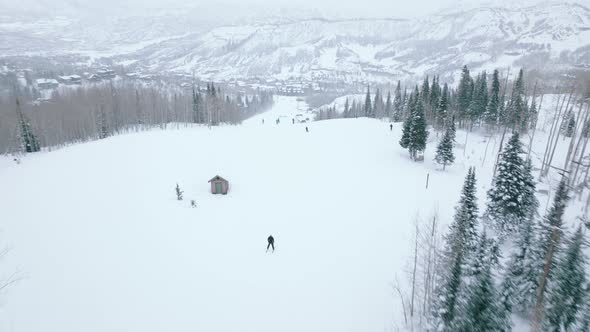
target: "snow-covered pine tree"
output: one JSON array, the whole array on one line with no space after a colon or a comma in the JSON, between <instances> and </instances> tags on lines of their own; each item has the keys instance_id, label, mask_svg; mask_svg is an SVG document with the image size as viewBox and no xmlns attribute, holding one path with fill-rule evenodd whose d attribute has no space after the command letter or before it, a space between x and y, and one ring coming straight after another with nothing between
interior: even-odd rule
<instances>
[{"instance_id":1,"label":"snow-covered pine tree","mask_svg":"<svg viewBox=\"0 0 590 332\"><path fill-rule=\"evenodd\" d=\"M447 83L445 83L440 96L437 107L435 111L435 126L438 128L445 128L447 119L449 112L450 96L448 87Z\"/></svg>"},{"instance_id":2,"label":"snow-covered pine tree","mask_svg":"<svg viewBox=\"0 0 590 332\"><path fill-rule=\"evenodd\" d=\"M479 121L485 111L488 97L487 90L487 84L486 73L485 71L478 75L474 84L474 88L470 104L468 108L469 119L471 127Z\"/></svg>"},{"instance_id":3,"label":"snow-covered pine tree","mask_svg":"<svg viewBox=\"0 0 590 332\"><path fill-rule=\"evenodd\" d=\"M381 92L379 88L377 88L376 91L373 103L372 113L374 118L382 118L383 116L384 106L382 97Z\"/></svg>"},{"instance_id":4,"label":"snow-covered pine tree","mask_svg":"<svg viewBox=\"0 0 590 332\"><path fill-rule=\"evenodd\" d=\"M439 84L439 79L437 76L433 76L432 84L430 90L430 95L429 100L428 102L432 111L436 111L440 97L441 93L441 88Z\"/></svg>"},{"instance_id":5,"label":"snow-covered pine tree","mask_svg":"<svg viewBox=\"0 0 590 332\"><path fill-rule=\"evenodd\" d=\"M499 74L498 70L494 70L492 77L492 82L491 89L485 111L483 117L485 122L489 128L494 128L498 121L500 97L499 99L500 87Z\"/></svg>"},{"instance_id":6,"label":"snow-covered pine tree","mask_svg":"<svg viewBox=\"0 0 590 332\"><path fill-rule=\"evenodd\" d=\"M18 122L19 131L19 135L21 142L22 148L25 152L29 153L36 152L40 151L40 145L36 135L34 134L30 123L28 118L26 117L21 108L19 99L17 97L16 102L16 110Z\"/></svg>"},{"instance_id":7,"label":"snow-covered pine tree","mask_svg":"<svg viewBox=\"0 0 590 332\"><path fill-rule=\"evenodd\" d=\"M465 65L462 71L461 77L457 91L457 106L458 116L460 117L459 121L463 121L467 119L468 115L468 109L471 103L473 92L473 81L470 75L469 69Z\"/></svg>"},{"instance_id":8,"label":"snow-covered pine tree","mask_svg":"<svg viewBox=\"0 0 590 332\"><path fill-rule=\"evenodd\" d=\"M498 303L497 291L493 279L492 269L498 262L497 246L493 240L488 239L485 230L479 238L477 250L473 254L470 260L468 281L465 283L463 296L464 300L454 323L454 331L471 332L469 331L488 332L492 332L501 331L502 324L500 306Z\"/></svg>"},{"instance_id":9,"label":"snow-covered pine tree","mask_svg":"<svg viewBox=\"0 0 590 332\"><path fill-rule=\"evenodd\" d=\"M590 281L584 287L584 298L581 309L578 312L575 329L577 331L590 331Z\"/></svg>"},{"instance_id":10,"label":"snow-covered pine tree","mask_svg":"<svg viewBox=\"0 0 590 332\"><path fill-rule=\"evenodd\" d=\"M528 110L529 114L529 127L530 129L534 129L536 125L538 118L538 111L534 95L531 102L531 104Z\"/></svg>"},{"instance_id":11,"label":"snow-covered pine tree","mask_svg":"<svg viewBox=\"0 0 590 332\"><path fill-rule=\"evenodd\" d=\"M408 148L413 159L417 161L418 153L425 151L427 140L429 133L427 129L427 125L426 120L424 109L424 104L417 93L414 112L411 116L412 119L411 124L410 144Z\"/></svg>"},{"instance_id":12,"label":"snow-covered pine tree","mask_svg":"<svg viewBox=\"0 0 590 332\"><path fill-rule=\"evenodd\" d=\"M486 212L484 216L487 223L492 227L498 231L501 238L513 231L518 230L524 219L528 217L534 200L534 191L530 192L531 184L527 182L529 178L525 173L525 163L521 155L523 152L522 145L519 139L519 135L516 131L507 143L497 167L498 171L494 180L492 188L488 192L488 202Z\"/></svg>"},{"instance_id":13,"label":"snow-covered pine tree","mask_svg":"<svg viewBox=\"0 0 590 332\"><path fill-rule=\"evenodd\" d=\"M393 120L392 115L393 117L392 110L392 106L393 108L392 101L391 93L389 90L387 95L384 112L384 116L388 118L391 122Z\"/></svg>"},{"instance_id":14,"label":"snow-covered pine tree","mask_svg":"<svg viewBox=\"0 0 590 332\"><path fill-rule=\"evenodd\" d=\"M528 217L524 219L519 229L515 243L515 249L508 262L504 276L503 283L501 289L501 301L505 326L508 327L511 323L511 313L516 313L528 317L535 301L536 291L538 284L538 269L536 268L535 255L531 250L536 237L535 217L538 206L538 201L535 195L535 184L532 173L532 164L530 159L525 162L524 175L526 185L524 199L528 200L526 205L530 206Z\"/></svg>"},{"instance_id":15,"label":"snow-covered pine tree","mask_svg":"<svg viewBox=\"0 0 590 332\"><path fill-rule=\"evenodd\" d=\"M458 204L455 209L455 214L447 235L445 237L445 243L438 267L439 274L438 287L436 291L430 322L432 329L436 331L453 331L453 324L457 315L457 310L460 306L460 291L462 286L464 271L464 266L477 247L478 236L477 231L477 225L478 211L476 193L476 181L474 168L469 168Z\"/></svg>"},{"instance_id":16,"label":"snow-covered pine tree","mask_svg":"<svg viewBox=\"0 0 590 332\"><path fill-rule=\"evenodd\" d=\"M346 98L343 113L343 117L346 118L350 118L350 111L349 100L350 99Z\"/></svg>"},{"instance_id":17,"label":"snow-covered pine tree","mask_svg":"<svg viewBox=\"0 0 590 332\"><path fill-rule=\"evenodd\" d=\"M398 122L402 121L403 117L403 98L401 92L401 83L402 82L398 81L395 91L393 103L393 114L392 121L394 122Z\"/></svg>"},{"instance_id":18,"label":"snow-covered pine tree","mask_svg":"<svg viewBox=\"0 0 590 332\"><path fill-rule=\"evenodd\" d=\"M374 117L373 109L371 99L370 91L370 87L368 85L367 87L367 91L365 99L365 102L363 110L364 115L362 116L370 117Z\"/></svg>"},{"instance_id":19,"label":"snow-covered pine tree","mask_svg":"<svg viewBox=\"0 0 590 332\"><path fill-rule=\"evenodd\" d=\"M177 196L177 200L182 200L183 198L183 192L179 186L177 182L175 189L176 195Z\"/></svg>"},{"instance_id":20,"label":"snow-covered pine tree","mask_svg":"<svg viewBox=\"0 0 590 332\"><path fill-rule=\"evenodd\" d=\"M530 248L532 247L536 237L534 221L534 210L528 219L523 223L515 243L515 249L508 261L503 277L502 284L500 290L501 316L502 326L509 331L512 324L511 314L515 313L528 318L535 301L536 292L538 284L538 274L536 257Z\"/></svg>"},{"instance_id":21,"label":"snow-covered pine tree","mask_svg":"<svg viewBox=\"0 0 590 332\"><path fill-rule=\"evenodd\" d=\"M428 134L426 120L424 112L424 107L419 92L418 87L416 87L410 98L408 105L409 110L409 114L404 123L402 130L402 136L399 143L403 148L407 148L412 160L418 160L418 153L424 151Z\"/></svg>"},{"instance_id":22,"label":"snow-covered pine tree","mask_svg":"<svg viewBox=\"0 0 590 332\"><path fill-rule=\"evenodd\" d=\"M410 95L408 103L409 113L410 113L405 119L403 123L402 130L402 135L399 142L400 146L405 149L408 149L410 145L411 139L412 122L413 118L412 115L414 106L413 95Z\"/></svg>"},{"instance_id":23,"label":"snow-covered pine tree","mask_svg":"<svg viewBox=\"0 0 590 332\"><path fill-rule=\"evenodd\" d=\"M452 140L454 143L456 140L456 130L454 116L452 116L448 125L448 129L449 128Z\"/></svg>"},{"instance_id":24,"label":"snow-covered pine tree","mask_svg":"<svg viewBox=\"0 0 590 332\"><path fill-rule=\"evenodd\" d=\"M108 137L112 134L111 132L111 128L109 125L109 121L105 108L103 104L100 104L98 112L96 118L98 133L98 137L99 139L103 139Z\"/></svg>"},{"instance_id":25,"label":"snow-covered pine tree","mask_svg":"<svg viewBox=\"0 0 590 332\"><path fill-rule=\"evenodd\" d=\"M573 112L570 112L568 116L564 130L564 136L567 137L571 137L573 136L576 124L576 120Z\"/></svg>"},{"instance_id":26,"label":"snow-covered pine tree","mask_svg":"<svg viewBox=\"0 0 590 332\"><path fill-rule=\"evenodd\" d=\"M509 123L505 124L514 130L519 131L525 131L528 129L527 118L528 120L527 109L526 104L524 100L524 78L523 69L520 69L518 77L514 84L511 99L507 110L508 114L508 118L506 119Z\"/></svg>"},{"instance_id":27,"label":"snow-covered pine tree","mask_svg":"<svg viewBox=\"0 0 590 332\"><path fill-rule=\"evenodd\" d=\"M544 300L548 281L552 276L556 261L555 257L561 249L561 245L563 233L563 217L568 197L567 177L563 177L557 188L552 206L539 225L538 231L539 235L531 248L532 253L536 270L539 276L533 315L531 322L531 331L536 332L541 324L545 307Z\"/></svg>"},{"instance_id":28,"label":"snow-covered pine tree","mask_svg":"<svg viewBox=\"0 0 590 332\"><path fill-rule=\"evenodd\" d=\"M449 126L446 131L437 147L436 154L435 158L436 162L443 165L443 170L445 170L447 164L452 164L455 158L453 151L454 142L453 133L453 126Z\"/></svg>"},{"instance_id":29,"label":"snow-covered pine tree","mask_svg":"<svg viewBox=\"0 0 590 332\"><path fill-rule=\"evenodd\" d=\"M583 306L585 299L584 288L586 284L587 280L585 273L586 265L586 258L583 251L584 236L580 225L568 243L562 255L558 257L555 271L547 287L547 292L546 311L544 323L544 330L551 331L573 331L579 311Z\"/></svg>"},{"instance_id":30,"label":"snow-covered pine tree","mask_svg":"<svg viewBox=\"0 0 590 332\"><path fill-rule=\"evenodd\" d=\"M420 90L420 95L424 104L426 104L429 102L430 92L430 87L429 78L427 75L424 79L423 83Z\"/></svg>"}]
</instances>

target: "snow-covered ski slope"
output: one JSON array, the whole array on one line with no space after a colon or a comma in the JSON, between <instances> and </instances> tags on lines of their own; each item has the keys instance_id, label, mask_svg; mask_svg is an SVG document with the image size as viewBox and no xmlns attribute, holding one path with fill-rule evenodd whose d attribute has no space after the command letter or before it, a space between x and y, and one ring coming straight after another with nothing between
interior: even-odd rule
<instances>
[{"instance_id":1,"label":"snow-covered ski slope","mask_svg":"<svg viewBox=\"0 0 590 332\"><path fill-rule=\"evenodd\" d=\"M451 219L468 166L477 167L479 202L482 210L499 141L490 141L484 161L487 139L479 134L458 132L457 163L443 172L433 161L436 136L432 131L424 163L413 163L398 143L401 132L399 123L390 132L388 123L369 119L345 119L310 123L308 134L304 124L291 124L290 118L306 107L292 98L281 96L273 110L250 119L243 126L203 127L136 133L26 156L18 166L5 157L0 164L0 244L13 248L0 264L0 274L7 275L17 270L24 279L0 295L0 332L86 332L237 331L246 332L309 331L391 331L401 320L401 304L391 285L396 280L405 283L416 215L428 219L437 210L443 231ZM229 195L210 195L208 180L217 174L231 181ZM265 253L267 235L275 236L276 252ZM177 182L184 191L184 201L177 201L174 189ZM546 135L540 133L534 149L542 152ZM196 200L197 208L190 208L190 199ZM429 173L429 187L424 186ZM281 124L274 122L281 115Z\"/></svg>"}]
</instances>

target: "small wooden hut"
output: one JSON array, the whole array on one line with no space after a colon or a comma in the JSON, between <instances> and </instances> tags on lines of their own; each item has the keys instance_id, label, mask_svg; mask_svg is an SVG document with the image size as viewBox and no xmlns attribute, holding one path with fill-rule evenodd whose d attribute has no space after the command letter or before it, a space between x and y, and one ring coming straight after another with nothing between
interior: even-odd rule
<instances>
[{"instance_id":1,"label":"small wooden hut","mask_svg":"<svg viewBox=\"0 0 590 332\"><path fill-rule=\"evenodd\" d=\"M227 193L229 189L229 182L225 179L217 175L208 181L211 185L211 193L214 194L223 194L223 195L227 194Z\"/></svg>"}]
</instances>

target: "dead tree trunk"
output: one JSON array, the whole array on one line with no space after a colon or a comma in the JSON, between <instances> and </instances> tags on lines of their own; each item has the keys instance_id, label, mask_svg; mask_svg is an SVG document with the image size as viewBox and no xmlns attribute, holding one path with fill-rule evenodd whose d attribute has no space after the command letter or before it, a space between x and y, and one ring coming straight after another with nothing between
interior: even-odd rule
<instances>
[{"instance_id":1,"label":"dead tree trunk","mask_svg":"<svg viewBox=\"0 0 590 332\"><path fill-rule=\"evenodd\" d=\"M555 229L553 229L551 237L551 242L545 257L543 272L540 278L539 283L539 287L537 291L537 297L532 319L531 320L531 332L537 332L540 324L543 318L544 312L544 300L545 290L547 283L552 264L553 264L554 254L557 244L560 240L559 232Z\"/></svg>"},{"instance_id":2,"label":"dead tree trunk","mask_svg":"<svg viewBox=\"0 0 590 332\"><path fill-rule=\"evenodd\" d=\"M575 145L576 137L579 131L578 130L580 126L580 121L583 111L583 104L581 100L578 112L576 119L576 124L575 124L573 133L571 138L566 157L565 162L563 168L567 169L568 166L571 159L573 150Z\"/></svg>"},{"instance_id":3,"label":"dead tree trunk","mask_svg":"<svg viewBox=\"0 0 590 332\"><path fill-rule=\"evenodd\" d=\"M552 163L553 158L555 153L558 141L559 136L561 132L559 129L563 121L563 117L561 120L562 120L560 124L555 132L555 138L553 148L550 156L547 162L547 166L545 170L545 174L546 176ZM566 112L569 106L570 102L574 91L574 89L572 89L572 91L569 96L568 101L565 108ZM565 116L566 113L564 113L564 118Z\"/></svg>"},{"instance_id":4,"label":"dead tree trunk","mask_svg":"<svg viewBox=\"0 0 590 332\"><path fill-rule=\"evenodd\" d=\"M549 135L545 149L541 166L540 176L543 176L543 174L545 167L547 157L549 150L549 148L551 145L553 134L553 132L555 128L556 121L558 120L559 116L559 105L561 97L561 95L558 95L557 103L556 104L555 113L550 129Z\"/></svg>"}]
</instances>

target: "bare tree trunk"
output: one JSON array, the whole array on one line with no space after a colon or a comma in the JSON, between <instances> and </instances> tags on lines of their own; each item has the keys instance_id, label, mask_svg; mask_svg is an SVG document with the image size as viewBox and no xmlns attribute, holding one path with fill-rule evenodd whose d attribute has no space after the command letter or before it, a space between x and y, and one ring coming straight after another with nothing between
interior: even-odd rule
<instances>
[{"instance_id":1,"label":"bare tree trunk","mask_svg":"<svg viewBox=\"0 0 590 332\"><path fill-rule=\"evenodd\" d=\"M547 157L551 144L556 123L559 117L559 109L560 111L559 105L561 97L559 93L558 97L555 110L555 113L550 130L549 135L545 149L541 166L541 169L540 176L543 176L543 174L545 167Z\"/></svg>"},{"instance_id":2,"label":"bare tree trunk","mask_svg":"<svg viewBox=\"0 0 590 332\"><path fill-rule=\"evenodd\" d=\"M530 159L530 155L532 150L532 146L534 141L534 137L536 132L539 114L540 114L544 95L541 95L541 97L539 105L537 109L537 119L535 119L533 127L533 131L529 144L527 155L527 159Z\"/></svg>"},{"instance_id":3,"label":"bare tree trunk","mask_svg":"<svg viewBox=\"0 0 590 332\"><path fill-rule=\"evenodd\" d=\"M496 162L495 160L493 175L492 180L493 182L496 174L497 168L497 166L501 156L503 146L503 142L505 138L505 135L507 130L507 126L505 125L504 124L504 129L502 135L498 151L496 158Z\"/></svg>"},{"instance_id":4,"label":"bare tree trunk","mask_svg":"<svg viewBox=\"0 0 590 332\"><path fill-rule=\"evenodd\" d=\"M590 112L590 103L587 108L585 117L584 122L582 126L582 130L580 133L580 139L578 143L578 146L581 140L585 140L577 162L576 165L572 178L572 183L575 184L577 179L577 175L581 164L582 164L585 152L590 136L586 137L584 137L584 129L588 124ZM578 147L576 147L576 151L574 153L574 158L577 153Z\"/></svg>"},{"instance_id":5,"label":"bare tree trunk","mask_svg":"<svg viewBox=\"0 0 590 332\"><path fill-rule=\"evenodd\" d=\"M559 136L561 132L559 129L561 127L559 126L558 126L556 131L555 132L555 138L553 148L550 156L547 162L547 166L545 169L545 175L547 175L553 159L557 145ZM572 93L570 93L567 104L565 108L566 112L568 109L574 89L572 89ZM564 121L562 117L560 124ZM564 113L564 117L565 115L567 113Z\"/></svg>"},{"instance_id":6,"label":"bare tree trunk","mask_svg":"<svg viewBox=\"0 0 590 332\"><path fill-rule=\"evenodd\" d=\"M540 324L543 318L544 312L544 295L546 286L553 261L554 257L555 245L560 241L560 237L557 230L553 229L551 237L551 242L545 257L545 261L542 275L540 276L539 285L533 316L531 320L531 332L537 332Z\"/></svg>"},{"instance_id":7,"label":"bare tree trunk","mask_svg":"<svg viewBox=\"0 0 590 332\"><path fill-rule=\"evenodd\" d=\"M415 235L415 241L414 260L413 264L412 281L412 287L410 305L410 316L412 320L412 324L413 326L414 308L415 291L416 283L416 272L418 257L418 239L419 233L418 220L416 220L415 229L416 234Z\"/></svg>"},{"instance_id":8,"label":"bare tree trunk","mask_svg":"<svg viewBox=\"0 0 590 332\"><path fill-rule=\"evenodd\" d=\"M568 166L571 158L572 158L572 151L573 153L577 134L579 133L578 129L580 126L580 121L583 111L583 103L581 100L578 112L576 119L576 124L575 124L573 133L571 138L566 157L565 162L563 168L567 169Z\"/></svg>"}]
</instances>

